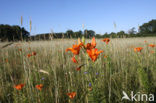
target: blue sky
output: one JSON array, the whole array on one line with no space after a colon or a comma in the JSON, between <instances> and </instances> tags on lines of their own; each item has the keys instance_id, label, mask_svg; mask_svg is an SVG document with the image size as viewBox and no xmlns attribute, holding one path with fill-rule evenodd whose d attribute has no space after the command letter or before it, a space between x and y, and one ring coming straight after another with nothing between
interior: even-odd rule
<instances>
[{"instance_id":1,"label":"blue sky","mask_svg":"<svg viewBox=\"0 0 156 103\"><path fill-rule=\"evenodd\" d=\"M23 25L29 32L29 21L31 17L32 23L32 30L31 34L44 33L52 32L50 31L52 30L55 32L64 32L69 29L71 29L74 31L83 30L82 28L82 24L84 24L84 28L87 29L91 29L95 31L98 33L104 34L106 32L110 33L111 32L117 32L121 30L127 31L131 28L134 27L138 28L138 25L142 25L144 23L156 18L156 0L0 0L0 24L20 25L20 19L22 15L23 17ZM114 28L113 22L115 22L117 26L118 27Z\"/></svg>"}]
</instances>

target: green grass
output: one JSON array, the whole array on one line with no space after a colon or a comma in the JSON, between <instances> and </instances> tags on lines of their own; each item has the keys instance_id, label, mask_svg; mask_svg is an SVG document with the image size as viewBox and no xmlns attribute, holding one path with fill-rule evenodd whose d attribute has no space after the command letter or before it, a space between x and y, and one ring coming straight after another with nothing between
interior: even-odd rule
<instances>
[{"instance_id":1,"label":"green grass","mask_svg":"<svg viewBox=\"0 0 156 103\"><path fill-rule=\"evenodd\" d=\"M75 58L79 60L79 64L75 64L71 61L72 53L70 52L65 52L65 50L73 45L78 40L70 40L64 39L60 40L31 42L15 43L7 47L0 50L0 102L5 103L121 103L121 99L123 95L122 90L129 94L131 91L145 93L155 93L156 91L156 48L148 47L148 44L156 44L156 38L129 38L125 39L111 39L110 43L107 45L99 39L96 39L97 43L97 49L105 51L99 55L98 59L94 62L89 58L84 49L80 50L80 54ZM16 90L13 86L21 83L25 83L25 86L20 90ZM70 99L66 94L70 92L76 92L76 95L74 99ZM134 52L133 47L144 47L141 53ZM27 54L32 53L34 50L38 54L27 59ZM36 89L34 85L43 84L43 87L41 91ZM85 64L80 71L76 71L77 66ZM45 73L39 72L40 69L47 71L49 75ZM0 47L4 45L6 43L0 43ZM148 43L143 43L145 39ZM108 58L103 58L105 54ZM86 40L86 43L91 41L90 40ZM22 48L22 51L17 50ZM151 53L153 50L155 53ZM91 87L88 84L91 83ZM8 62L5 60L8 59ZM17 46L17 44L21 44ZM88 89L92 88L92 90Z\"/></svg>"}]
</instances>

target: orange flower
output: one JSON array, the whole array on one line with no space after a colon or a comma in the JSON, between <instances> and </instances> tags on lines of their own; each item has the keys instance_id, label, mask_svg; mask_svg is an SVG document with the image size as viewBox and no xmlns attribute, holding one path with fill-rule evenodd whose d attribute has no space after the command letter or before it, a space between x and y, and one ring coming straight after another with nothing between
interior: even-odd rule
<instances>
[{"instance_id":1,"label":"orange flower","mask_svg":"<svg viewBox=\"0 0 156 103\"><path fill-rule=\"evenodd\" d=\"M73 47L72 48L68 48L67 47L66 52L68 51L71 51L74 55L78 55L82 44L80 43L81 44L76 45L78 44L73 45Z\"/></svg>"},{"instance_id":2,"label":"orange flower","mask_svg":"<svg viewBox=\"0 0 156 103\"><path fill-rule=\"evenodd\" d=\"M150 47L155 47L156 45L152 44L147 45Z\"/></svg>"},{"instance_id":3,"label":"orange flower","mask_svg":"<svg viewBox=\"0 0 156 103\"><path fill-rule=\"evenodd\" d=\"M148 41L145 40L144 42L146 43Z\"/></svg>"},{"instance_id":4,"label":"orange flower","mask_svg":"<svg viewBox=\"0 0 156 103\"><path fill-rule=\"evenodd\" d=\"M87 43L86 45L83 45L85 49L92 49L96 47L96 44L95 37L93 37L91 43Z\"/></svg>"},{"instance_id":5,"label":"orange flower","mask_svg":"<svg viewBox=\"0 0 156 103\"><path fill-rule=\"evenodd\" d=\"M69 98L73 99L76 95L76 92L70 92L72 93L68 93L66 94L70 97Z\"/></svg>"},{"instance_id":6,"label":"orange flower","mask_svg":"<svg viewBox=\"0 0 156 103\"><path fill-rule=\"evenodd\" d=\"M8 59L5 59L6 63L8 63Z\"/></svg>"},{"instance_id":7,"label":"orange flower","mask_svg":"<svg viewBox=\"0 0 156 103\"><path fill-rule=\"evenodd\" d=\"M96 46L95 36L94 38L93 36L91 43L92 47L95 48Z\"/></svg>"},{"instance_id":8,"label":"orange flower","mask_svg":"<svg viewBox=\"0 0 156 103\"><path fill-rule=\"evenodd\" d=\"M36 52L32 52L32 56L35 56L36 54Z\"/></svg>"},{"instance_id":9,"label":"orange flower","mask_svg":"<svg viewBox=\"0 0 156 103\"><path fill-rule=\"evenodd\" d=\"M106 54L105 56L104 54L104 58L107 58Z\"/></svg>"},{"instance_id":10,"label":"orange flower","mask_svg":"<svg viewBox=\"0 0 156 103\"><path fill-rule=\"evenodd\" d=\"M149 52L153 54L154 52L155 51L151 51Z\"/></svg>"},{"instance_id":11,"label":"orange flower","mask_svg":"<svg viewBox=\"0 0 156 103\"><path fill-rule=\"evenodd\" d=\"M90 88L88 88L89 91L93 91L92 90L91 86Z\"/></svg>"},{"instance_id":12,"label":"orange flower","mask_svg":"<svg viewBox=\"0 0 156 103\"><path fill-rule=\"evenodd\" d=\"M29 54L27 56L28 58L32 56L33 55Z\"/></svg>"},{"instance_id":13,"label":"orange flower","mask_svg":"<svg viewBox=\"0 0 156 103\"><path fill-rule=\"evenodd\" d=\"M15 85L14 88L18 89L16 90L21 90L24 86L26 84L17 84L19 85Z\"/></svg>"},{"instance_id":14,"label":"orange flower","mask_svg":"<svg viewBox=\"0 0 156 103\"><path fill-rule=\"evenodd\" d=\"M40 84L35 86L38 90L41 90L43 88L43 84Z\"/></svg>"},{"instance_id":15,"label":"orange flower","mask_svg":"<svg viewBox=\"0 0 156 103\"><path fill-rule=\"evenodd\" d=\"M81 67L79 67L75 69L78 71L80 71Z\"/></svg>"},{"instance_id":16,"label":"orange flower","mask_svg":"<svg viewBox=\"0 0 156 103\"><path fill-rule=\"evenodd\" d=\"M76 68L77 71L80 71L81 67L85 65L86 64L83 64Z\"/></svg>"},{"instance_id":17,"label":"orange flower","mask_svg":"<svg viewBox=\"0 0 156 103\"><path fill-rule=\"evenodd\" d=\"M138 47L133 49L135 50L133 51L137 52L141 52L143 48L142 47Z\"/></svg>"},{"instance_id":18,"label":"orange flower","mask_svg":"<svg viewBox=\"0 0 156 103\"><path fill-rule=\"evenodd\" d=\"M22 51L22 49L19 49L19 51Z\"/></svg>"},{"instance_id":19,"label":"orange flower","mask_svg":"<svg viewBox=\"0 0 156 103\"><path fill-rule=\"evenodd\" d=\"M110 40L109 38L103 38L105 39L101 40L107 44L111 41Z\"/></svg>"},{"instance_id":20,"label":"orange flower","mask_svg":"<svg viewBox=\"0 0 156 103\"><path fill-rule=\"evenodd\" d=\"M88 50L87 51L87 52L89 56L92 60L94 62L95 62L99 54L103 52L104 51L98 51L98 49L96 48Z\"/></svg>"},{"instance_id":21,"label":"orange flower","mask_svg":"<svg viewBox=\"0 0 156 103\"><path fill-rule=\"evenodd\" d=\"M74 55L71 60L75 63L78 63Z\"/></svg>"},{"instance_id":22,"label":"orange flower","mask_svg":"<svg viewBox=\"0 0 156 103\"><path fill-rule=\"evenodd\" d=\"M88 50L89 49L93 49L94 47L90 44L92 43L88 43L83 47Z\"/></svg>"}]
</instances>

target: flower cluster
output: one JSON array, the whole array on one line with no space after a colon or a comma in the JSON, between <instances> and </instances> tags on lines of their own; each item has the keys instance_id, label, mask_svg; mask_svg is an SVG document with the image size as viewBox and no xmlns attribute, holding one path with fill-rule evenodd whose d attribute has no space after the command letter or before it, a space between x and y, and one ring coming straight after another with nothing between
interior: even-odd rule
<instances>
[{"instance_id":1,"label":"flower cluster","mask_svg":"<svg viewBox=\"0 0 156 103\"><path fill-rule=\"evenodd\" d=\"M24 84L20 83L22 84L15 85L14 88L18 90L20 90L24 87L25 83ZM40 84L35 86L38 90L41 90L43 88L43 84Z\"/></svg>"},{"instance_id":2,"label":"flower cluster","mask_svg":"<svg viewBox=\"0 0 156 103\"><path fill-rule=\"evenodd\" d=\"M73 54L72 60L74 63L78 63L78 62L75 57L75 55L79 55L81 47L82 48L84 48L86 52L93 62L95 62L97 59L99 54L103 52L102 50L99 51L96 47L95 49L96 45L96 42L95 37L93 37L91 43L88 43L86 44L79 39L78 40L78 44L73 45L72 48L68 48L67 47L66 52L69 51L71 51ZM108 40L107 43L109 42Z\"/></svg>"},{"instance_id":3,"label":"flower cluster","mask_svg":"<svg viewBox=\"0 0 156 103\"><path fill-rule=\"evenodd\" d=\"M141 52L143 49L143 47L137 47L133 49L135 50L133 51L137 52ZM147 45L152 48L156 47L156 45L152 44ZM154 51L149 51L152 53L154 53ZM146 39L144 42L147 43Z\"/></svg>"},{"instance_id":4,"label":"flower cluster","mask_svg":"<svg viewBox=\"0 0 156 103\"><path fill-rule=\"evenodd\" d=\"M30 58L31 56L35 56L36 54L36 52L34 52L27 54L27 57Z\"/></svg>"},{"instance_id":5,"label":"flower cluster","mask_svg":"<svg viewBox=\"0 0 156 103\"><path fill-rule=\"evenodd\" d=\"M87 43L86 45L83 39L83 43L80 39L79 37L78 40L78 44L75 44L71 47L66 49L66 52L71 51L71 52L73 55L73 57L71 59L73 63L78 64L79 64L79 62L76 58L76 56L78 56L80 52L80 51L82 48L84 52L89 56L93 63L94 62L97 60L97 59L99 55L99 54L103 52L102 50L98 50L96 47L96 41L94 36L91 41L91 43ZM78 71L80 71L81 67L85 65L86 64L83 64L79 66L75 69ZM109 41L111 40L107 41L107 44Z\"/></svg>"}]
</instances>

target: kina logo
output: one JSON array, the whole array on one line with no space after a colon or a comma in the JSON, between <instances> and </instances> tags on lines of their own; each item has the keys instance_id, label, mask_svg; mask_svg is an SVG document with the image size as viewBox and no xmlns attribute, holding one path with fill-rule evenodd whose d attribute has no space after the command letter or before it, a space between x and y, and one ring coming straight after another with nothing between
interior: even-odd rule
<instances>
[{"instance_id":1,"label":"kina logo","mask_svg":"<svg viewBox=\"0 0 156 103\"><path fill-rule=\"evenodd\" d=\"M131 101L154 101L154 94L143 94L139 92L138 91L135 95L133 91L132 90L129 96L125 91L122 91L123 96L121 100L122 101L126 100Z\"/></svg>"}]
</instances>

